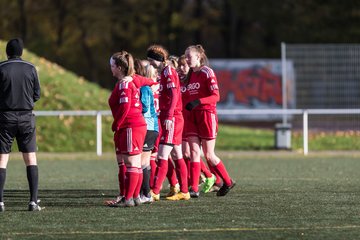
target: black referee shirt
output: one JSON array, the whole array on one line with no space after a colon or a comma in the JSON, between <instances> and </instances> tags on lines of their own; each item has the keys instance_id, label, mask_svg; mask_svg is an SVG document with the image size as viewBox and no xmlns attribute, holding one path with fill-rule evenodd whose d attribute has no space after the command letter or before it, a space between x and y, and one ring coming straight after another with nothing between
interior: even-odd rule
<instances>
[{"instance_id":1,"label":"black referee shirt","mask_svg":"<svg viewBox=\"0 0 360 240\"><path fill-rule=\"evenodd\" d=\"M0 111L16 111L33 110L34 106L34 102L40 99L40 86L38 77L37 72L35 66L28 62L24 61L20 58L11 58L8 60L0 63Z\"/></svg>"}]
</instances>

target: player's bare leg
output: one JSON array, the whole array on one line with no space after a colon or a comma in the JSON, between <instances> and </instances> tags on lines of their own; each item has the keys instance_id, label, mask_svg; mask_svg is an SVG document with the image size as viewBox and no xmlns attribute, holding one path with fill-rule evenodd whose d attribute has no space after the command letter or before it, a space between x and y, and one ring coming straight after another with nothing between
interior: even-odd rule
<instances>
[{"instance_id":1,"label":"player's bare leg","mask_svg":"<svg viewBox=\"0 0 360 240\"><path fill-rule=\"evenodd\" d=\"M4 188L6 177L6 169L9 158L9 154L0 154L0 212L6 211L5 210L5 209L3 197Z\"/></svg>"}]
</instances>

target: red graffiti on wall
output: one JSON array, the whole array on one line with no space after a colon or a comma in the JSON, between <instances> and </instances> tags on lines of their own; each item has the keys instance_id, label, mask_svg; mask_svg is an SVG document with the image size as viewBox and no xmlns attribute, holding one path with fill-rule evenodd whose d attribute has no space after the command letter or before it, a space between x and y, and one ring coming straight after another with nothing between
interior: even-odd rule
<instances>
[{"instance_id":1,"label":"red graffiti on wall","mask_svg":"<svg viewBox=\"0 0 360 240\"><path fill-rule=\"evenodd\" d=\"M235 102L241 104L247 105L251 105L253 100L257 99L255 100L265 103L275 103L278 105L282 105L282 87L281 76L273 73L266 68L262 67L252 67L240 71L222 70L215 70L218 80L220 88L220 95L221 97L220 102L224 103L228 100L229 92L233 93Z\"/></svg>"}]
</instances>

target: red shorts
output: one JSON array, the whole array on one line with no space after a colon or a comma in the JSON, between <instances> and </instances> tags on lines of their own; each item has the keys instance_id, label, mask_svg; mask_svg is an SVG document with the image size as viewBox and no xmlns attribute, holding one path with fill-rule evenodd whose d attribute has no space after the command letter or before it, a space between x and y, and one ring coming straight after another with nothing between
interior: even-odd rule
<instances>
[{"instance_id":1,"label":"red shorts","mask_svg":"<svg viewBox=\"0 0 360 240\"><path fill-rule=\"evenodd\" d=\"M215 139L217 135L218 129L218 119L217 115L216 110L191 110L186 124L187 124L186 136L188 137L192 136L196 136L202 139L206 139L208 140Z\"/></svg>"},{"instance_id":2,"label":"red shorts","mask_svg":"<svg viewBox=\"0 0 360 240\"><path fill-rule=\"evenodd\" d=\"M118 130L120 131L115 132L114 137L115 149L117 154L125 154L134 155L142 153L142 150L147 130L147 126L140 126L138 127L134 127L122 128Z\"/></svg>"},{"instance_id":3,"label":"red shorts","mask_svg":"<svg viewBox=\"0 0 360 240\"><path fill-rule=\"evenodd\" d=\"M169 144L178 145L182 143L182 133L184 124L184 120L182 114L178 114L173 117L172 119L174 124L173 123L173 128L167 131L164 123L167 118L163 116L160 113L161 129L162 129L160 137L160 143L163 144Z\"/></svg>"}]
</instances>

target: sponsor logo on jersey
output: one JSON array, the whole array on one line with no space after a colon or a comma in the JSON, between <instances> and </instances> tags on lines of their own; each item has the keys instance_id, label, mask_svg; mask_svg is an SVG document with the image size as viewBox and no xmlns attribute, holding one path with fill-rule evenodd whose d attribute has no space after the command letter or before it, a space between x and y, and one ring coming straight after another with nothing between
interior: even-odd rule
<instances>
[{"instance_id":1,"label":"sponsor logo on jersey","mask_svg":"<svg viewBox=\"0 0 360 240\"><path fill-rule=\"evenodd\" d=\"M201 88L200 87L200 83L196 82L197 83L192 83L187 85L187 90L189 91L197 89Z\"/></svg>"},{"instance_id":2,"label":"sponsor logo on jersey","mask_svg":"<svg viewBox=\"0 0 360 240\"><path fill-rule=\"evenodd\" d=\"M180 89L182 93L185 93L187 88L184 86L183 85Z\"/></svg>"}]
</instances>

